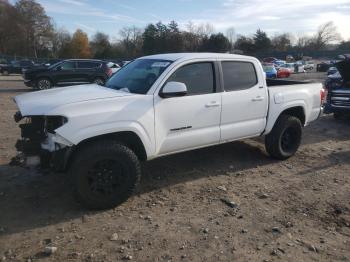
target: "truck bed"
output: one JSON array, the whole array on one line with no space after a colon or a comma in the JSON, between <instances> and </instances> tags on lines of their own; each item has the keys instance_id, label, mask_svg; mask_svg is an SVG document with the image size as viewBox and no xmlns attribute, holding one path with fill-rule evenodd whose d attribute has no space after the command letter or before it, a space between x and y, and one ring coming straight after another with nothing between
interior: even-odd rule
<instances>
[{"instance_id":1,"label":"truck bed","mask_svg":"<svg viewBox=\"0 0 350 262\"><path fill-rule=\"evenodd\" d=\"M301 81L278 80L272 79L267 79L266 81L268 86L269 102L269 112L267 116L267 124L265 133L269 133L281 112L288 108L293 107L298 107L303 109L305 117L305 121L304 125L306 125L320 116L321 112L321 105L320 92L324 86L320 83L316 83Z\"/></svg>"},{"instance_id":2,"label":"truck bed","mask_svg":"<svg viewBox=\"0 0 350 262\"><path fill-rule=\"evenodd\" d=\"M275 79L267 78L266 81L268 87L278 86L289 85L309 84L313 82L310 81L301 81L291 80L279 79Z\"/></svg>"}]
</instances>

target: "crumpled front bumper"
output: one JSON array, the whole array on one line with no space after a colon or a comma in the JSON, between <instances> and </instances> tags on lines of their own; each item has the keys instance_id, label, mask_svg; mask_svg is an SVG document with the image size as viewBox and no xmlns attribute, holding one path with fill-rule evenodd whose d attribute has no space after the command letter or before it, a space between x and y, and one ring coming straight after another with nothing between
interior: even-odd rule
<instances>
[{"instance_id":1,"label":"crumpled front bumper","mask_svg":"<svg viewBox=\"0 0 350 262\"><path fill-rule=\"evenodd\" d=\"M15 146L18 152L15 162L27 167L34 167L38 166L52 169L56 171L62 171L66 168L70 154L73 153L74 145L56 133L49 133L46 127L48 119L43 116L33 116L28 118L25 122L19 125L21 129L21 138L17 141ZM14 116L15 121L18 122L23 119L21 113L17 112Z\"/></svg>"}]
</instances>

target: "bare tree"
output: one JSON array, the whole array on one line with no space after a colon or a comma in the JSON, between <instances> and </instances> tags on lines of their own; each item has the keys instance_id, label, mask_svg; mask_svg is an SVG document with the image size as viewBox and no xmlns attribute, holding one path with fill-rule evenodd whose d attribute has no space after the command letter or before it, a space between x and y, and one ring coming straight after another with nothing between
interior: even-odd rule
<instances>
[{"instance_id":1,"label":"bare tree","mask_svg":"<svg viewBox=\"0 0 350 262\"><path fill-rule=\"evenodd\" d=\"M141 51L142 47L142 33L143 33L141 29L134 26L130 26L132 27L125 27L121 29L119 33L122 38L121 45L125 51L127 57L134 57L138 56Z\"/></svg>"},{"instance_id":2,"label":"bare tree","mask_svg":"<svg viewBox=\"0 0 350 262\"><path fill-rule=\"evenodd\" d=\"M226 36L228 39L232 47L233 45L234 47L234 44L236 40L236 33L234 27L231 27L227 29L226 32Z\"/></svg>"},{"instance_id":3,"label":"bare tree","mask_svg":"<svg viewBox=\"0 0 350 262\"><path fill-rule=\"evenodd\" d=\"M286 51L291 48L292 43L290 34L286 33L282 33L284 34L276 35L271 39L271 40L273 48L278 51Z\"/></svg>"},{"instance_id":4,"label":"bare tree","mask_svg":"<svg viewBox=\"0 0 350 262\"><path fill-rule=\"evenodd\" d=\"M337 28L332 21L327 22L327 23L320 25L317 32L313 38L313 43L312 43L315 49L321 49L327 46L328 44L341 40L341 37L337 30Z\"/></svg>"}]
</instances>

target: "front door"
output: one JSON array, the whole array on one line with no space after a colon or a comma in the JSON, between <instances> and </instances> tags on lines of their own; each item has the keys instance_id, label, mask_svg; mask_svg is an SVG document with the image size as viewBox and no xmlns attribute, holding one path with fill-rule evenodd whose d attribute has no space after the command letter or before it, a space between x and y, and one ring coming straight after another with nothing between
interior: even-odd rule
<instances>
[{"instance_id":1,"label":"front door","mask_svg":"<svg viewBox=\"0 0 350 262\"><path fill-rule=\"evenodd\" d=\"M78 77L76 73L76 62L74 61L66 61L59 65L57 68L59 67L59 70L55 70L54 73L54 77L56 81L56 83L61 84L66 84L76 82L78 79Z\"/></svg>"},{"instance_id":2,"label":"front door","mask_svg":"<svg viewBox=\"0 0 350 262\"><path fill-rule=\"evenodd\" d=\"M157 153L160 155L191 149L208 145L219 143L220 137L221 93L216 92L215 68L213 62L200 62L185 65L176 70L166 82L174 81L186 84L188 92L186 96L169 98L164 99L155 95L155 107L156 141Z\"/></svg>"}]
</instances>

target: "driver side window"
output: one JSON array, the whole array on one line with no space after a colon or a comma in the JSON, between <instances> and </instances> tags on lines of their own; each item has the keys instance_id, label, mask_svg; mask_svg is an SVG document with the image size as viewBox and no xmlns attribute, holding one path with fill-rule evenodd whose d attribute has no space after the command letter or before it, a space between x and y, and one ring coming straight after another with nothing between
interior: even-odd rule
<instances>
[{"instance_id":1,"label":"driver side window","mask_svg":"<svg viewBox=\"0 0 350 262\"><path fill-rule=\"evenodd\" d=\"M179 82L184 83L187 87L187 95L196 95L214 93L215 91L215 79L214 74L213 63L209 62L202 62L196 63L186 65L178 69L166 82Z\"/></svg>"}]
</instances>

